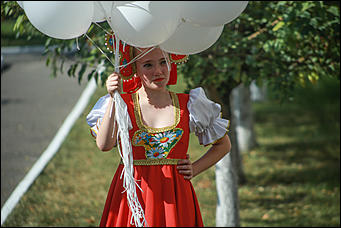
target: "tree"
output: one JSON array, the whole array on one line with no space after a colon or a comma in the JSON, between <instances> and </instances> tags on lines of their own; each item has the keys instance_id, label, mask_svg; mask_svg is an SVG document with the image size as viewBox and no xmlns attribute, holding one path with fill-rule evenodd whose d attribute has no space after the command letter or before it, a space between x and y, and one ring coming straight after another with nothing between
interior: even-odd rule
<instances>
[{"instance_id":1,"label":"tree","mask_svg":"<svg viewBox=\"0 0 341 228\"><path fill-rule=\"evenodd\" d=\"M339 2L294 2L280 1L278 2L250 2L246 9L236 20L225 26L223 33L216 44L204 52L191 56L187 64L183 66L183 71L186 81L190 88L202 86L207 90L211 98L223 104L223 117L232 119L232 113L230 99L232 90L242 83L249 85L254 79L259 86L265 81L281 101L286 101L290 99L295 88L310 83L316 83L320 77L335 77L339 79L340 65ZM228 168L229 161L217 163L216 168L217 188L225 189L220 196L218 190L218 201L221 205L224 201L232 206L221 207L226 210L222 212L217 211L217 226L237 226L238 213L235 209L237 204L231 197L238 197L235 190L236 186L227 186L227 179L236 178L236 170L238 170L238 159L231 159L236 162ZM231 154L238 158L238 151L234 125L231 126L232 149ZM223 179L219 175L227 175ZM223 216L219 214L225 214L231 217ZM219 221L224 217L226 221ZM224 172L219 172L224 169L228 169Z\"/></svg>"},{"instance_id":2,"label":"tree","mask_svg":"<svg viewBox=\"0 0 341 228\"><path fill-rule=\"evenodd\" d=\"M99 49L107 52L105 44L105 33L112 31L108 23L93 23L90 27L86 34L88 37L84 35L78 38L69 40L54 39L38 31L29 21L23 9L14 1L1 1L1 20L15 20L16 22L13 29L16 33L16 37L26 37L29 39L40 36L45 39L45 50L43 54L47 56L46 63L51 69L51 77L57 77L58 75L66 70L69 77L78 77L79 84L80 83L87 69L92 69L87 76L88 82L93 76L97 81L101 81L103 85L109 72L113 72L114 68L110 62L106 59L106 55L102 53ZM114 60L112 54L107 57L113 62ZM69 62L68 67L64 66L65 61Z\"/></svg>"},{"instance_id":3,"label":"tree","mask_svg":"<svg viewBox=\"0 0 341 228\"><path fill-rule=\"evenodd\" d=\"M340 18L340 6L338 1L323 2L311 1L300 2L296 1L252 1L238 18L225 26L223 34L213 46L205 51L195 55L191 55L189 61L180 67L180 73L184 74L189 88L200 86L204 87L208 93L210 98L222 104L223 118L232 119L232 114L230 98L232 90L242 83L248 86L253 80L260 86L264 83L274 91L280 101L287 101L291 99L295 88L317 82L322 77L335 77L339 79L340 69ZM80 49L75 52L72 58L73 63L68 70L69 76L78 77L80 81L88 67L94 68L88 75L88 80L93 77L104 82L108 74L113 71L113 67L107 59L94 45L98 45L100 49L105 49L104 42L105 30L111 30L106 22L99 25L92 25L87 33L90 39L83 37L71 40L59 40L46 37L46 46L47 63L52 69L52 75L56 76L59 70L63 70L63 62L70 59L64 53L75 49L76 42L78 39ZM232 123L231 130L232 152L216 165L218 196L217 217L217 226L239 226L238 197L238 186L236 170L240 169L240 158L234 124ZM20 34L37 32L30 24L21 8L14 2L1 2L1 15L11 16L17 18L16 31ZM105 66L104 74L99 70L98 65Z\"/></svg>"}]
</instances>

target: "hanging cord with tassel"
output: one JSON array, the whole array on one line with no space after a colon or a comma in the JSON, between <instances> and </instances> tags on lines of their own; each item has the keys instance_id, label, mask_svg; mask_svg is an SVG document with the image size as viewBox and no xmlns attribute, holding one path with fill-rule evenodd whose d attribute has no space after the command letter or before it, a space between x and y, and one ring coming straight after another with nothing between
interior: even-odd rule
<instances>
[{"instance_id":1,"label":"hanging cord with tassel","mask_svg":"<svg viewBox=\"0 0 341 228\"><path fill-rule=\"evenodd\" d=\"M123 186L127 195L128 205L132 213L132 215L130 223L138 227L143 227L144 225L148 226L147 225L143 209L140 204L138 198L136 191L136 187L137 185L142 192L142 190L136 182L134 178L134 172L133 161L132 148L131 143L129 137L129 125L131 125L129 118L126 104L125 103L117 90L114 93L114 100L111 104L111 107L115 102L115 118L117 122L118 131L117 138L118 143L121 138L121 144L122 150L118 144L119 153L122 159L124 166L121 176L123 175ZM119 73L119 46L120 40L116 35L115 60L115 72ZM110 117L112 114L110 112ZM111 109L112 112L112 106Z\"/></svg>"},{"instance_id":2,"label":"hanging cord with tassel","mask_svg":"<svg viewBox=\"0 0 341 228\"><path fill-rule=\"evenodd\" d=\"M127 107L125 103L117 90L114 93L113 100L111 103L110 114L110 118L112 115L113 105L115 105L115 116L114 127L112 135L114 136L114 132L116 123L117 120L118 133L117 138L118 143L121 138L121 146L122 147L118 146L119 153L122 159L124 166L120 177L123 181L124 192L128 193L127 194L128 205L132 213L132 215L130 223L138 227L148 226L144 213L143 209L140 204L136 193L136 186L142 191L143 191L134 178L133 157L132 152L132 148L131 143L129 137L129 127L131 127L131 123L128 114ZM119 73L119 69L125 66L134 62L138 59L141 58L157 47L152 47L140 53L127 64L119 65L119 48L120 40L116 35L116 43L114 53L115 57L114 64L111 60L95 43L86 33L84 35L101 53L105 55L106 59L114 66L115 72ZM97 26L99 25L95 23Z\"/></svg>"}]
</instances>

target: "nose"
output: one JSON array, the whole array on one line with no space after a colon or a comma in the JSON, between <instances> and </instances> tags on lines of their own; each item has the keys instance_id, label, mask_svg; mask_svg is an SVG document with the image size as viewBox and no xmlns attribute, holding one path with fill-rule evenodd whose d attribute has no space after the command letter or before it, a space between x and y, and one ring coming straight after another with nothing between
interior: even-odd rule
<instances>
[{"instance_id":1,"label":"nose","mask_svg":"<svg viewBox=\"0 0 341 228\"><path fill-rule=\"evenodd\" d=\"M163 72L162 67L160 64L157 64L155 70L155 74L159 75L163 73L162 70Z\"/></svg>"}]
</instances>

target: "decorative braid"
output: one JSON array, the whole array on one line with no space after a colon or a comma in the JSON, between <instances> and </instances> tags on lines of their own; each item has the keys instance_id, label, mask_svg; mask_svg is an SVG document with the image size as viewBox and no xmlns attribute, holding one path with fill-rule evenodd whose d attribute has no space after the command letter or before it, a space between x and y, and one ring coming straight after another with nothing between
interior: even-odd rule
<instances>
[{"instance_id":1,"label":"decorative braid","mask_svg":"<svg viewBox=\"0 0 341 228\"><path fill-rule=\"evenodd\" d=\"M135 165L146 165L144 166L153 165L176 165L180 159L164 159L160 158L162 159L144 159L134 160L133 163ZM123 162L121 159L120 164L123 164Z\"/></svg>"}]
</instances>

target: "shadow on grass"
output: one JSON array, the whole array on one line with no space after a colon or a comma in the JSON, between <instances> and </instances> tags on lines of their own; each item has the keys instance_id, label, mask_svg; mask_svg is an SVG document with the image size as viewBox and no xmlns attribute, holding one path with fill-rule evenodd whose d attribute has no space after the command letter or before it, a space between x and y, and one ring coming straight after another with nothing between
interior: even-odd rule
<instances>
[{"instance_id":1,"label":"shadow on grass","mask_svg":"<svg viewBox=\"0 0 341 228\"><path fill-rule=\"evenodd\" d=\"M335 96L331 99L321 99L317 102L318 95L313 99L318 105L311 103L311 93L302 94L300 103L288 103L281 105L272 101L254 104L255 129L259 146L243 156L244 168L248 182L240 187L240 202L241 226L263 227L287 226L340 226L340 139L339 104L332 106L327 103L340 98Z\"/></svg>"},{"instance_id":2,"label":"shadow on grass","mask_svg":"<svg viewBox=\"0 0 341 228\"><path fill-rule=\"evenodd\" d=\"M250 183L254 183L267 185L282 184L305 183L316 184L321 183L325 183L332 188L339 185L340 175L340 171L339 158L331 152L326 152L326 143L322 142L312 142L309 141L305 142L284 143L280 144L276 143L263 146L259 149L262 152L258 152L257 156L260 157L264 156L265 161L273 164L269 167L262 167L256 172L251 173L247 176ZM330 148L334 147L334 151L340 151L335 144L331 144Z\"/></svg>"}]
</instances>

